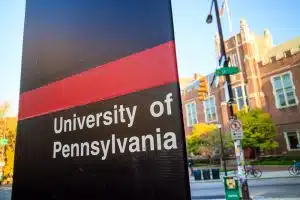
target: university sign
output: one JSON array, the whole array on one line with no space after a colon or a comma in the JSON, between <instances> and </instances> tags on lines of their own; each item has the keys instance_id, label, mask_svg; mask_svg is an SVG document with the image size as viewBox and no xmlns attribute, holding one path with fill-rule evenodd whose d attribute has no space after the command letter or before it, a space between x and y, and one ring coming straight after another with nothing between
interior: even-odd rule
<instances>
[{"instance_id":1,"label":"university sign","mask_svg":"<svg viewBox=\"0 0 300 200\"><path fill-rule=\"evenodd\" d=\"M12 200L29 199L33 200L60 199L96 199L171 200L189 200L190 196L179 86L175 52L171 7L171 1L151 0L130 0L126 1L114 0L85 1L77 0L57 0L47 1L27 0L24 33L19 115Z\"/></svg>"},{"instance_id":2,"label":"university sign","mask_svg":"<svg viewBox=\"0 0 300 200\"><path fill-rule=\"evenodd\" d=\"M164 150L168 150L177 149L176 134L172 132L161 133L161 128L156 128L155 133L149 133L145 135L139 134L135 134L130 137L123 137L118 138L115 134L111 134L111 136L105 140L96 140L88 142L84 142L68 144L64 144L60 141L55 141L53 144L53 157L54 159L60 156L66 158L72 157L95 156L99 156L103 160L107 160L108 153L117 154L116 153L124 154L125 152L130 153ZM71 119L65 119L62 117L54 118L54 134L64 134L78 130L76 129L82 130L86 129L101 128L101 126L112 126L116 124L123 123L129 127L133 127L137 110L137 106L128 107L113 105L114 110L102 112L79 117L75 113ZM166 104L166 113L163 102L159 101L156 101L151 104L149 112L151 117L158 118L165 114L166 115L172 115L171 102L173 101L172 97L172 93L169 93L164 101ZM158 111L155 111L156 107Z\"/></svg>"}]
</instances>

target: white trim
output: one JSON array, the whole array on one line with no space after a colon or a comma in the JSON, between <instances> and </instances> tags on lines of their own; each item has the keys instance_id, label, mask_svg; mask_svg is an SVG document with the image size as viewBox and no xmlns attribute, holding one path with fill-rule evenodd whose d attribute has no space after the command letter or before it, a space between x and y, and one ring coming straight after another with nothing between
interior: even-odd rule
<instances>
[{"instance_id":1,"label":"white trim","mask_svg":"<svg viewBox=\"0 0 300 200\"><path fill-rule=\"evenodd\" d=\"M285 140L286 140L286 146L288 151L300 151L300 148L296 149L291 149L290 147L290 143L288 137L288 133L294 133L291 131L289 132L283 132ZM297 136L298 142L298 146L300 143L300 134L298 128L295 132Z\"/></svg>"},{"instance_id":2,"label":"white trim","mask_svg":"<svg viewBox=\"0 0 300 200\"><path fill-rule=\"evenodd\" d=\"M270 79L273 89L273 94L275 101L275 105L277 109L287 108L297 106L299 103L296 92L296 88L294 84L293 76L291 71L287 71L285 72L271 76ZM289 74L290 76L291 86L292 84L292 89L294 90L295 104L289 105L288 104L287 96L286 95L284 85L282 80L282 76L286 74ZM283 92L285 98L286 104L286 106L281 106L279 105L279 101L277 97L275 86L274 78L275 79L277 77L281 77L281 81Z\"/></svg>"},{"instance_id":3,"label":"white trim","mask_svg":"<svg viewBox=\"0 0 300 200\"><path fill-rule=\"evenodd\" d=\"M195 113L196 123L198 123L198 119L197 106L196 101L192 101L192 102L185 104L186 118L187 123L187 127L193 127L194 123L193 125L193 121L191 125L189 122L190 122L189 118L189 114L188 105L193 104L195 105Z\"/></svg>"},{"instance_id":4,"label":"white trim","mask_svg":"<svg viewBox=\"0 0 300 200\"><path fill-rule=\"evenodd\" d=\"M246 90L245 92L246 87L248 87L248 85L247 85L243 83L239 85L234 85L236 86L232 87L232 91L234 95L235 93L235 97L234 101L235 100L238 107L238 110L244 109L239 107L238 99L239 99L238 97L236 88L241 87L242 91L243 98L244 104L244 106L250 106L248 105L247 105L247 101ZM246 89L248 90L248 88Z\"/></svg>"},{"instance_id":5,"label":"white trim","mask_svg":"<svg viewBox=\"0 0 300 200\"><path fill-rule=\"evenodd\" d=\"M207 123L218 122L217 105L216 107L215 97L216 96L212 95L210 96L204 101L203 102L204 114L205 118L205 122ZM210 120L210 122L207 118L206 107L205 102L210 100L210 98L213 98L213 101L215 109L216 119L214 120Z\"/></svg>"}]
</instances>

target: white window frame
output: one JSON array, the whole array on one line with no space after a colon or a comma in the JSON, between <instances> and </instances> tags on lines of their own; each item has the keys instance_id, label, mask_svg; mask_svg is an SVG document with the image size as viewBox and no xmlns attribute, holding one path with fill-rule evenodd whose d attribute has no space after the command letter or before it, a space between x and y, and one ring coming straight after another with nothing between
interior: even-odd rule
<instances>
[{"instance_id":1,"label":"white window frame","mask_svg":"<svg viewBox=\"0 0 300 200\"><path fill-rule=\"evenodd\" d=\"M239 62L238 58L237 53L233 53L229 56L230 58L230 62L231 66L240 68Z\"/></svg>"},{"instance_id":2,"label":"white window frame","mask_svg":"<svg viewBox=\"0 0 300 200\"><path fill-rule=\"evenodd\" d=\"M283 73L277 74L275 75L270 77L270 79L272 86L273 90L273 94L275 101L275 105L277 109L287 108L297 106L299 103L296 92L296 88L294 84L293 76L291 71L288 71ZM284 93L283 93L285 98L286 104L286 106L281 106L279 103L279 99L277 98L275 86L275 78L277 77L282 77L287 74L291 75L290 76L292 87L293 91L294 89L295 104L288 105L287 94L286 96L285 88L284 88L283 89ZM282 78L281 79L281 83L283 87L284 87L284 85L282 79Z\"/></svg>"},{"instance_id":3,"label":"white window frame","mask_svg":"<svg viewBox=\"0 0 300 200\"><path fill-rule=\"evenodd\" d=\"M288 137L288 133L292 133L293 131L288 131L290 132L284 132L283 131L286 142L287 150L290 151L300 151L300 148L295 149L291 149L290 147L290 143ZM296 133L298 141L298 144L300 144L300 134L299 130L297 130L295 131Z\"/></svg>"},{"instance_id":4,"label":"white window frame","mask_svg":"<svg viewBox=\"0 0 300 200\"><path fill-rule=\"evenodd\" d=\"M240 110L244 108L240 108L240 106L238 102L238 98L239 100L241 97L239 99L238 97L237 92L237 88L239 88L239 86L242 90L242 95L244 96L242 96L244 102L244 106L250 106L246 104L248 103L246 102L248 102L247 99L248 98L246 94L246 91L249 96L247 89L248 91L248 89L247 85L243 84L236 86L232 88L233 96L235 97L234 99L238 107L238 110Z\"/></svg>"},{"instance_id":5,"label":"white window frame","mask_svg":"<svg viewBox=\"0 0 300 200\"><path fill-rule=\"evenodd\" d=\"M205 122L207 123L218 122L218 117L216 104L215 100L215 96L213 95L209 96L204 102L203 100L203 105L205 118ZM205 102L211 98L213 98L213 103L214 101L215 107L216 119L214 120L208 120L207 114L206 111L206 106Z\"/></svg>"},{"instance_id":6,"label":"white window frame","mask_svg":"<svg viewBox=\"0 0 300 200\"><path fill-rule=\"evenodd\" d=\"M196 109L195 108L195 113L196 123L198 123L198 119L197 106L196 101L192 101L190 102L185 104L186 118L188 128L189 127L194 127L192 126L196 124L193 124L193 121L191 125L189 118L189 114L188 105L193 104L194 104Z\"/></svg>"}]
</instances>

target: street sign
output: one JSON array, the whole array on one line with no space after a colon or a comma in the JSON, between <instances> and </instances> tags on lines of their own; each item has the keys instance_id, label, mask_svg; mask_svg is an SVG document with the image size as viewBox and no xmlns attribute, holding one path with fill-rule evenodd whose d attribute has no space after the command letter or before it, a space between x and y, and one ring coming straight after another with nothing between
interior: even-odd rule
<instances>
[{"instance_id":1,"label":"street sign","mask_svg":"<svg viewBox=\"0 0 300 200\"><path fill-rule=\"evenodd\" d=\"M225 67L219 68L216 70L216 74L217 76L232 75L239 73L239 68L237 67L232 67L228 66L230 67Z\"/></svg>"},{"instance_id":2,"label":"street sign","mask_svg":"<svg viewBox=\"0 0 300 200\"><path fill-rule=\"evenodd\" d=\"M8 139L4 138L1 138L0 141L0 145L7 145L8 143Z\"/></svg>"},{"instance_id":3,"label":"street sign","mask_svg":"<svg viewBox=\"0 0 300 200\"><path fill-rule=\"evenodd\" d=\"M190 196L184 130L181 111L179 83L177 70L171 4L171 0L101 0L97 1L71 0L57 0L45 1L27 0L26 5L26 18L24 30L23 55L18 128L15 159L14 181L12 199L16 200L73 199L71 200L94 199L171 200L189 200Z\"/></svg>"},{"instance_id":4,"label":"street sign","mask_svg":"<svg viewBox=\"0 0 300 200\"><path fill-rule=\"evenodd\" d=\"M231 138L234 140L238 140L242 139L243 135L243 133L242 124L240 120L231 120L230 123Z\"/></svg>"}]
</instances>

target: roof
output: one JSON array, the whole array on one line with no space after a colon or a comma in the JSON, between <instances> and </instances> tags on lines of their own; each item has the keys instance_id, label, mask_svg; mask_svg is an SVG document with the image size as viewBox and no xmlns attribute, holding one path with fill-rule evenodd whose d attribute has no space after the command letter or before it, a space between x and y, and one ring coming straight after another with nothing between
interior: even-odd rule
<instances>
[{"instance_id":1,"label":"roof","mask_svg":"<svg viewBox=\"0 0 300 200\"><path fill-rule=\"evenodd\" d=\"M295 39L290 40L272 48L266 52L264 56L264 60L265 62L269 62L269 61L272 57L276 56L277 59L279 59L284 56L284 52L289 51L287 50L295 51L297 51L296 52L300 50L300 36L298 37L293 38Z\"/></svg>"}]
</instances>

